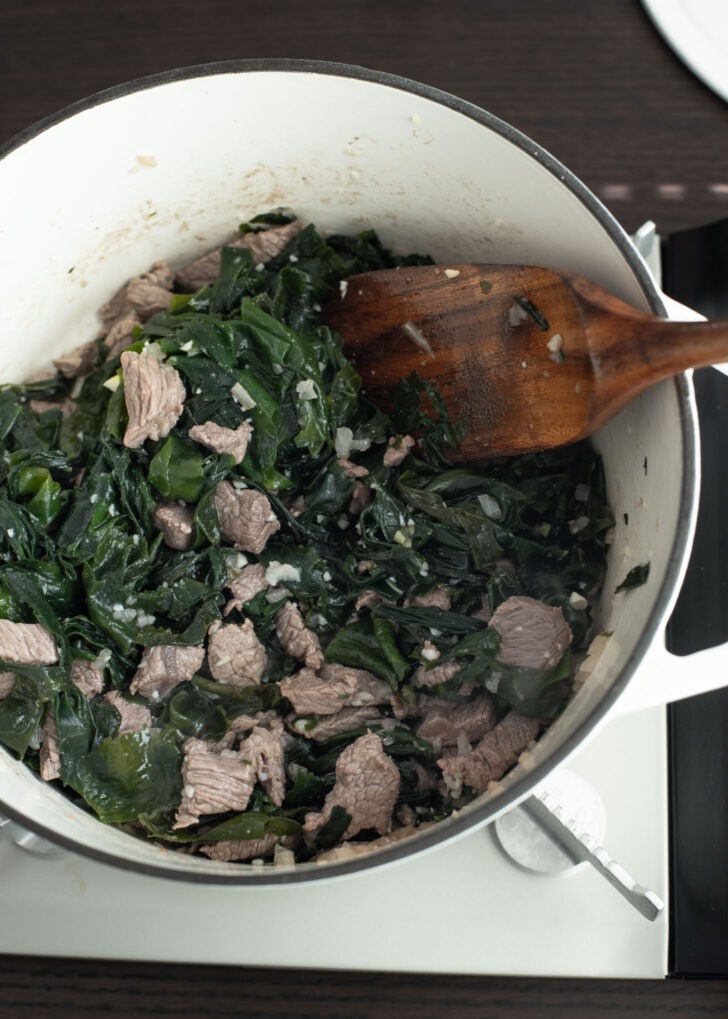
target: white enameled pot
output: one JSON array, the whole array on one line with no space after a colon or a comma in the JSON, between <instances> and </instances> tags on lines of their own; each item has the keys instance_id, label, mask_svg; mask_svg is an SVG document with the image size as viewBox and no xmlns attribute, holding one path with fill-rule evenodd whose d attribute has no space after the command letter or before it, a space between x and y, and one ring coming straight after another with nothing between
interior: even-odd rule
<instances>
[{"instance_id":1,"label":"white enameled pot","mask_svg":"<svg viewBox=\"0 0 728 1019\"><path fill-rule=\"evenodd\" d=\"M665 312L652 278L627 236L588 190L545 151L493 116L459 99L407 80L348 66L280 60L224 63L166 73L98 94L30 128L0 150L1 381L19 381L59 354L99 334L98 308L127 280L161 257L180 265L225 239L240 221L283 204L326 231L357 232L370 225L396 250L429 252L437 261L540 264L581 273L640 309ZM565 713L495 791L483 795L464 811L403 843L347 862L276 869L212 862L146 844L96 821L0 750L0 812L43 836L99 859L159 875L201 881L260 884L329 877L381 864L427 849L488 822L523 798L614 713L723 686L725 657L720 648L677 660L665 652L663 629L680 586L691 542L698 484L697 426L689 377L681 376L650 389L597 436L617 524L596 630L610 633L588 662L589 672ZM649 581L631 592L615 594L615 588L633 566L650 562Z\"/></svg>"}]
</instances>

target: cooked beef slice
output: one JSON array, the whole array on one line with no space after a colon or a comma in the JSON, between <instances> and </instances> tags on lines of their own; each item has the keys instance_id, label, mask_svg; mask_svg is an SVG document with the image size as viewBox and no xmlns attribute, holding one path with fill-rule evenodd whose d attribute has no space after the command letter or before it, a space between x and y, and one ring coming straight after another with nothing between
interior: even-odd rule
<instances>
[{"instance_id":1,"label":"cooked beef slice","mask_svg":"<svg viewBox=\"0 0 728 1019\"><path fill-rule=\"evenodd\" d=\"M270 586L266 578L266 567L260 563L246 565L237 575L230 579L226 586L233 596L226 604L224 610L224 615L241 608L256 595Z\"/></svg>"},{"instance_id":2,"label":"cooked beef slice","mask_svg":"<svg viewBox=\"0 0 728 1019\"><path fill-rule=\"evenodd\" d=\"M76 378L87 374L92 371L95 366L97 355L97 343L92 340L79 345L67 354L53 360L53 365L61 375L67 378Z\"/></svg>"},{"instance_id":3,"label":"cooked beef slice","mask_svg":"<svg viewBox=\"0 0 728 1019\"><path fill-rule=\"evenodd\" d=\"M130 345L134 340L134 331L143 324L139 316L133 311L121 316L111 327L104 338L104 345L107 351L107 359L113 358Z\"/></svg>"},{"instance_id":4,"label":"cooked beef slice","mask_svg":"<svg viewBox=\"0 0 728 1019\"><path fill-rule=\"evenodd\" d=\"M0 619L0 659L13 664L24 665L49 665L58 662L58 653L54 637L40 624L17 623L6 619Z\"/></svg>"},{"instance_id":5,"label":"cooked beef slice","mask_svg":"<svg viewBox=\"0 0 728 1019\"><path fill-rule=\"evenodd\" d=\"M351 820L343 838L350 839L361 831L376 830L381 836L391 832L393 810L400 790L400 776L398 768L385 753L379 736L371 732L362 736L343 750L337 761L335 772L335 785L327 795L322 811L309 813L305 818L304 831L309 834L315 834L328 820L334 807L339 805L350 815Z\"/></svg>"},{"instance_id":6,"label":"cooked beef slice","mask_svg":"<svg viewBox=\"0 0 728 1019\"><path fill-rule=\"evenodd\" d=\"M88 700L103 691L104 681L103 669L91 661L83 659L74 659L71 666L70 679Z\"/></svg>"},{"instance_id":7,"label":"cooked beef slice","mask_svg":"<svg viewBox=\"0 0 728 1019\"><path fill-rule=\"evenodd\" d=\"M195 511L194 507L173 502L159 505L155 509L152 514L155 525L161 531L164 542L167 546L176 550L183 551L190 548L194 539L194 521Z\"/></svg>"},{"instance_id":8,"label":"cooked beef slice","mask_svg":"<svg viewBox=\"0 0 728 1019\"><path fill-rule=\"evenodd\" d=\"M368 705L359 707L344 708L334 714L325 716L319 720L311 727L309 719L302 719L290 715L286 722L293 733L315 741L323 741L332 736L358 728L370 722L382 721L383 717L376 706Z\"/></svg>"},{"instance_id":9,"label":"cooked beef slice","mask_svg":"<svg viewBox=\"0 0 728 1019\"><path fill-rule=\"evenodd\" d=\"M173 828L178 829L198 823L201 816L232 811L243 811L247 808L255 782L255 773L252 765L245 755L217 743L212 743L196 738L191 738L185 741L183 748L182 778L184 783L181 800Z\"/></svg>"},{"instance_id":10,"label":"cooked beef slice","mask_svg":"<svg viewBox=\"0 0 728 1019\"><path fill-rule=\"evenodd\" d=\"M107 693L103 699L107 703L111 704L119 713L121 720L117 735L121 735L127 732L139 732L149 728L152 723L152 717L148 708L129 699L120 691L114 690Z\"/></svg>"},{"instance_id":11,"label":"cooked beef slice","mask_svg":"<svg viewBox=\"0 0 728 1019\"><path fill-rule=\"evenodd\" d=\"M408 434L403 436L393 437L388 440L388 445L383 455L383 466L388 467L398 466L401 464L415 444L414 438Z\"/></svg>"},{"instance_id":12,"label":"cooked beef slice","mask_svg":"<svg viewBox=\"0 0 728 1019\"><path fill-rule=\"evenodd\" d=\"M489 694L482 694L463 704L456 705L451 702L432 699L432 703L427 704L426 711L416 730L416 734L425 740L438 742L444 747L458 744L458 738L462 735L472 744L479 742L496 725L496 711L493 700Z\"/></svg>"},{"instance_id":13,"label":"cooked beef slice","mask_svg":"<svg viewBox=\"0 0 728 1019\"><path fill-rule=\"evenodd\" d=\"M215 502L223 538L241 551L256 554L262 552L270 536L278 531L281 526L266 496L252 489L236 489L229 481L223 481L218 486L215 493Z\"/></svg>"},{"instance_id":14,"label":"cooked beef slice","mask_svg":"<svg viewBox=\"0 0 728 1019\"><path fill-rule=\"evenodd\" d=\"M338 458L337 464L347 478L354 480L368 476L369 472L367 468L361 465L358 465L347 459L343 458Z\"/></svg>"},{"instance_id":15,"label":"cooked beef slice","mask_svg":"<svg viewBox=\"0 0 728 1019\"><path fill-rule=\"evenodd\" d=\"M282 252L301 230L303 225L301 221L295 220L290 223L258 232L250 232L234 237L223 246L230 247L240 247L250 249L254 264L264 263ZM221 247L203 255L176 273L176 283L186 291L193 292L208 284L214 283L220 271Z\"/></svg>"},{"instance_id":16,"label":"cooked beef slice","mask_svg":"<svg viewBox=\"0 0 728 1019\"><path fill-rule=\"evenodd\" d=\"M138 693L151 700L158 700L179 683L190 680L203 665L205 654L204 648L169 645L155 645L144 649L139 665L131 681L130 690L131 694Z\"/></svg>"},{"instance_id":17,"label":"cooked beef slice","mask_svg":"<svg viewBox=\"0 0 728 1019\"><path fill-rule=\"evenodd\" d=\"M391 696L391 687L367 671L327 663L317 672L309 668L304 668L280 683L281 694L290 701L297 714L333 715L345 707L381 704L388 703Z\"/></svg>"},{"instance_id":18,"label":"cooked beef slice","mask_svg":"<svg viewBox=\"0 0 728 1019\"><path fill-rule=\"evenodd\" d=\"M218 621L212 624L208 631L208 668L214 679L230 685L242 687L259 684L266 666L267 658L265 649L256 636L251 619L246 619L243 624L224 624Z\"/></svg>"},{"instance_id":19,"label":"cooked beef slice","mask_svg":"<svg viewBox=\"0 0 728 1019\"><path fill-rule=\"evenodd\" d=\"M105 331L108 332L118 320L131 313L135 313L144 322L153 315L168 308L171 300L174 276L166 261L156 261L148 271L131 280L105 305L100 309Z\"/></svg>"},{"instance_id":20,"label":"cooked beef slice","mask_svg":"<svg viewBox=\"0 0 728 1019\"><path fill-rule=\"evenodd\" d=\"M200 851L210 859L225 862L243 861L263 857L272 852L278 842L278 837L270 833L260 839L234 840L225 840L213 843L209 843L200 847Z\"/></svg>"},{"instance_id":21,"label":"cooked beef slice","mask_svg":"<svg viewBox=\"0 0 728 1019\"><path fill-rule=\"evenodd\" d=\"M414 674L412 682L417 686L426 688L435 686L441 683L446 683L461 671L461 666L455 659L451 659L441 665L428 663L420 665ZM432 659L435 663L438 659Z\"/></svg>"},{"instance_id":22,"label":"cooked beef slice","mask_svg":"<svg viewBox=\"0 0 728 1019\"><path fill-rule=\"evenodd\" d=\"M45 781L51 781L60 778L60 756L58 742L58 735L55 718L49 709L42 726L42 739L39 751L39 769L41 778Z\"/></svg>"},{"instance_id":23,"label":"cooked beef slice","mask_svg":"<svg viewBox=\"0 0 728 1019\"><path fill-rule=\"evenodd\" d=\"M123 372L125 401L128 414L128 422L123 440L124 445L129 448L139 447L148 438L155 440L166 437L181 415L186 393L181 377L172 366L160 363L153 355L145 351L138 354L132 351L124 351L121 355L121 364Z\"/></svg>"},{"instance_id":24,"label":"cooked beef slice","mask_svg":"<svg viewBox=\"0 0 728 1019\"><path fill-rule=\"evenodd\" d=\"M277 806L282 806L285 795L286 776L284 762L283 727L279 720L268 728L256 726L240 744L239 750L251 764L259 782L271 801Z\"/></svg>"},{"instance_id":25,"label":"cooked beef slice","mask_svg":"<svg viewBox=\"0 0 728 1019\"><path fill-rule=\"evenodd\" d=\"M211 420L200 425L196 425L189 429L188 434L190 438L216 453L232 455L235 463L239 465L245 457L250 437L253 430L249 423L243 422L234 430L219 425Z\"/></svg>"},{"instance_id":26,"label":"cooked beef slice","mask_svg":"<svg viewBox=\"0 0 728 1019\"><path fill-rule=\"evenodd\" d=\"M306 626L300 611L294 603L287 601L278 611L276 615L276 632L282 648L287 655L304 662L306 666L315 669L321 668L323 661L323 654L319 640L316 634Z\"/></svg>"},{"instance_id":27,"label":"cooked beef slice","mask_svg":"<svg viewBox=\"0 0 728 1019\"><path fill-rule=\"evenodd\" d=\"M8 696L12 692L17 678L15 674L11 672L0 672L0 700Z\"/></svg>"},{"instance_id":28,"label":"cooked beef slice","mask_svg":"<svg viewBox=\"0 0 728 1019\"><path fill-rule=\"evenodd\" d=\"M501 644L496 659L505 665L548 671L554 670L572 641L572 633L559 607L554 607L527 596L511 596L496 609L489 623L501 635Z\"/></svg>"},{"instance_id":29,"label":"cooked beef slice","mask_svg":"<svg viewBox=\"0 0 728 1019\"><path fill-rule=\"evenodd\" d=\"M348 512L353 516L358 516L370 505L372 494L370 487L364 482L358 480L354 482L352 494L348 507Z\"/></svg>"},{"instance_id":30,"label":"cooked beef slice","mask_svg":"<svg viewBox=\"0 0 728 1019\"><path fill-rule=\"evenodd\" d=\"M449 612L451 608L451 599L447 590L442 587L437 587L423 595L417 595L404 601L405 606L426 607L436 607Z\"/></svg>"},{"instance_id":31,"label":"cooked beef slice","mask_svg":"<svg viewBox=\"0 0 728 1019\"><path fill-rule=\"evenodd\" d=\"M512 710L490 731L474 749L465 754L441 759L437 761L445 778L465 785L477 792L484 792L490 782L499 780L517 761L520 755L537 736L542 724L538 719L526 717Z\"/></svg>"}]
</instances>

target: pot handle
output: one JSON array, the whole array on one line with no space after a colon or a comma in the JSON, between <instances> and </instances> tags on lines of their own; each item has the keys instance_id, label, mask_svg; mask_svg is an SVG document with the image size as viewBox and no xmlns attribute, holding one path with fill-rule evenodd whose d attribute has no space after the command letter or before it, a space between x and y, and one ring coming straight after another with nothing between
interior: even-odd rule
<instances>
[{"instance_id":1,"label":"pot handle","mask_svg":"<svg viewBox=\"0 0 728 1019\"><path fill-rule=\"evenodd\" d=\"M666 649L664 638L655 641L613 708L615 714L624 714L645 708L663 705L686 698L720 689L728 685L728 643L719 645L687 655L674 655Z\"/></svg>"}]
</instances>

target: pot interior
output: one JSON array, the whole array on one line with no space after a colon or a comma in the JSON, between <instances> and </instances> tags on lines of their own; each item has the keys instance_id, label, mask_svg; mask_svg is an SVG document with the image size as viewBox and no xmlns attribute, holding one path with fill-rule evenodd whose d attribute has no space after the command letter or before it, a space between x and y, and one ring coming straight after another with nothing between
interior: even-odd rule
<instances>
[{"instance_id":1,"label":"pot interior","mask_svg":"<svg viewBox=\"0 0 728 1019\"><path fill-rule=\"evenodd\" d=\"M454 98L406 81L351 68L284 62L210 66L150 79L89 100L28 132L0 159L0 250L3 256L4 326L0 340L0 380L18 381L99 332L98 308L127 280L161 257L178 266L222 241L250 216L282 205L326 231L357 232L372 225L395 250L428 252L438 261L520 262L578 271L639 308L655 311L657 298L639 258L617 225L592 196L545 152L496 119ZM100 858L155 873L201 880L249 882L290 881L345 872L428 847L486 821L525 795L531 784L566 757L605 714L663 623L685 556L694 485L694 436L687 384L681 379L653 387L599 434L595 442L604 456L610 501L618 521L596 630L611 632L588 678L563 716L505 780L459 815L401 846L346 864L266 869L179 856L99 824L2 751L2 795L7 812L38 831ZM633 565L650 562L648 583L627 595L613 593Z\"/></svg>"}]
</instances>

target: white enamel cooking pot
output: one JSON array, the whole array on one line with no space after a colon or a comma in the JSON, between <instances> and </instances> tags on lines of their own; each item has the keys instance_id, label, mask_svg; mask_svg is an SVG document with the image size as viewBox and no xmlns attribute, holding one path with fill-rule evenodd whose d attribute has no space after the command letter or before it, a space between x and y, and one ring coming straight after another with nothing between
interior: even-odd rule
<instances>
[{"instance_id":1,"label":"white enamel cooking pot","mask_svg":"<svg viewBox=\"0 0 728 1019\"><path fill-rule=\"evenodd\" d=\"M161 257L179 265L217 244L249 216L284 204L325 230L356 232L372 224L389 247L430 253L437 261L527 263L577 271L641 309L665 313L647 268L620 227L583 185L538 146L488 113L436 90L395 77L346 66L288 61L251 61L196 67L134 82L85 100L27 130L0 150L0 248L3 324L0 339L0 380L19 381L60 353L99 334L98 308L127 280ZM665 652L663 630L680 585L692 537L698 482L696 418L689 378L684 376L654 386L597 435L617 524L596 630L610 633L589 661L590 673L563 715L495 792L483 795L462 813L396 846L343 863L267 869L194 858L146 844L96 821L0 749L0 813L56 842L109 863L187 880L258 884L307 880L356 871L422 851L491 821L523 799L607 719L620 712L721 686L725 681L721 648L678 660ZM615 588L633 566L651 563L646 585L615 596Z\"/></svg>"}]
</instances>

